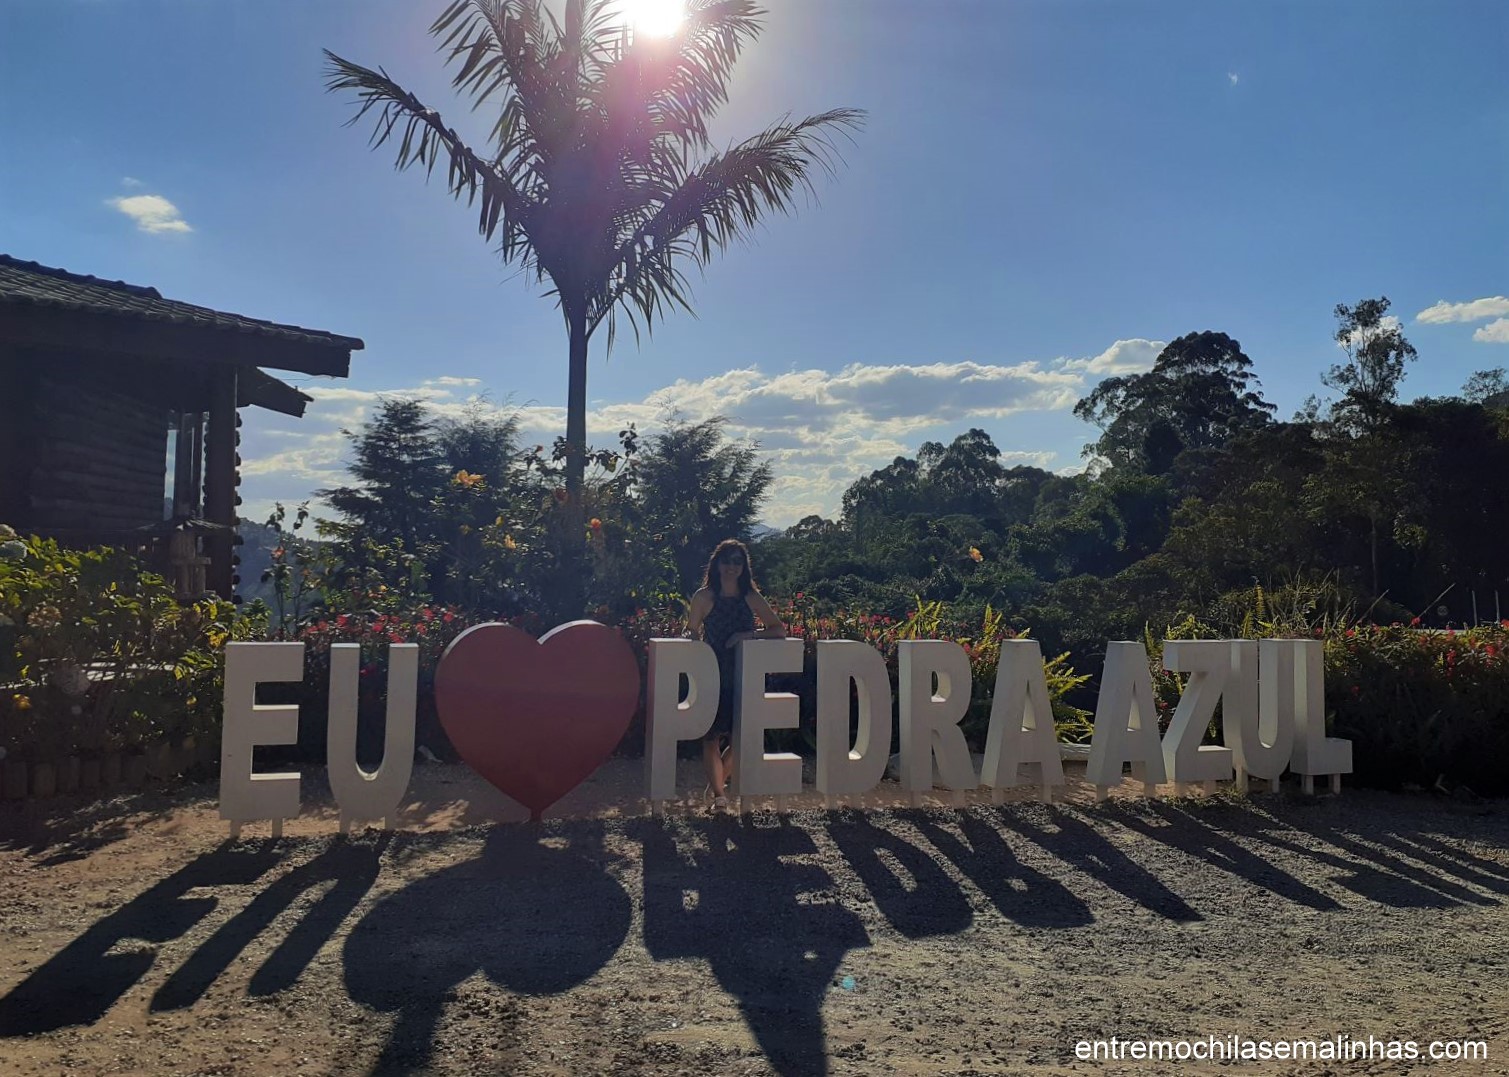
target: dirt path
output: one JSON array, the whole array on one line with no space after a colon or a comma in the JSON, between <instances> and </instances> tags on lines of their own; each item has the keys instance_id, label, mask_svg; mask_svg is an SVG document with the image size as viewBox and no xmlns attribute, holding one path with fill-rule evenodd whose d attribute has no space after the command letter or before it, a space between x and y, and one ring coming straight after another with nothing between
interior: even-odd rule
<instances>
[{"instance_id":1,"label":"dirt path","mask_svg":"<svg viewBox=\"0 0 1509 1077\"><path fill-rule=\"evenodd\" d=\"M634 815L638 765L614 762L543 825L477 825L508 811L500 797L457 768L420 768L402 833L340 839L321 797L283 840L226 841L209 786L29 817L12 807L0 815L0 1071L7 1074L514 1073L738 1074L1273 1073L1509 1073L1509 810L1351 791L1339 797L1094 804L1077 783L1069 804L898 808L894 786L858 810L710 818L687 805L658 820ZM1076 1042L1112 1037L1487 1040L1486 1063L1078 1061Z\"/></svg>"}]
</instances>

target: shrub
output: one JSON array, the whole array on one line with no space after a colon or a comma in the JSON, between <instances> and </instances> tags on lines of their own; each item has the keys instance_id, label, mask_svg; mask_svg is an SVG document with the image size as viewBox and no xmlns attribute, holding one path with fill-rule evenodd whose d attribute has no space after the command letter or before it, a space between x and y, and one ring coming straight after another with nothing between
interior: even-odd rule
<instances>
[{"instance_id":1,"label":"shrub","mask_svg":"<svg viewBox=\"0 0 1509 1077\"><path fill-rule=\"evenodd\" d=\"M1459 632L1422 630L1399 626L1353 625L1326 635L1326 703L1332 735L1352 739L1357 779L1364 784L1395 788L1404 784L1465 786L1482 795L1509 794L1509 783L1501 764L1509 755L1509 629L1508 622Z\"/></svg>"},{"instance_id":2,"label":"shrub","mask_svg":"<svg viewBox=\"0 0 1509 1077\"><path fill-rule=\"evenodd\" d=\"M124 552L108 548L71 550L48 538L18 538L7 528L0 532L5 551L0 560L0 725L0 744L12 758L35 761L134 749L162 739L198 734L218 737L225 641L265 634L265 622L238 616L232 604L212 598L180 605L167 582Z\"/></svg>"}]
</instances>

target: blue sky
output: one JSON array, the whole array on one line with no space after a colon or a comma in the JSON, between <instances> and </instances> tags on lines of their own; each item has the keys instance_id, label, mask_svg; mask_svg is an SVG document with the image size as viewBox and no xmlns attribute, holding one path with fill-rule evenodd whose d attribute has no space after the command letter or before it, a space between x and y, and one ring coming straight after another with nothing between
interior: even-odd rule
<instances>
[{"instance_id":1,"label":"blue sky","mask_svg":"<svg viewBox=\"0 0 1509 1077\"><path fill-rule=\"evenodd\" d=\"M766 34L747 50L714 133L722 145L781 118L850 105L870 112L838 175L792 217L775 217L695 283L697 318L678 315L638 347L629 336L606 358L597 340L589 374L593 440L603 445L629 419L651 431L672 406L690 420L724 412L734 433L760 441L779 476L764 519L783 526L812 511L832 516L848 483L923 443L982 426L1011 461L1071 470L1094 431L1070 415L1073 402L1107 374L1147 368L1162 341L1207 328L1237 337L1282 416L1322 389L1318 375L1341 356L1332 340L1334 305L1386 294L1421 357L1407 375L1405 396L1456 392L1472 371L1509 365L1509 178L1509 6L1497 2L1061 0L767 0ZM420 392L448 411L475 394L521 407L532 441L564 432L565 334L559 314L533 283L502 263L440 181L393 171L390 151L367 149L368 126L345 128L352 102L323 92L321 47L390 73L465 133L482 126L457 103L427 27L443 4L408 0L0 0L0 170L0 251L75 271L155 286L170 298L363 337L349 381L290 377L317 398L304 420L250 414L243 435L245 515L261 519L272 500L297 501L341 477L344 438L383 392Z\"/></svg>"}]
</instances>

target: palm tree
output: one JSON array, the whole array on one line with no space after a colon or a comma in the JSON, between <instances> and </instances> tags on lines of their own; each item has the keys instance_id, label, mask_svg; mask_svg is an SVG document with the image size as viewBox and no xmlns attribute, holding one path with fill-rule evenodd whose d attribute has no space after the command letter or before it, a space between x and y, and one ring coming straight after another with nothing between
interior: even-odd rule
<instances>
[{"instance_id":1,"label":"palm tree","mask_svg":"<svg viewBox=\"0 0 1509 1077\"><path fill-rule=\"evenodd\" d=\"M501 257L548 283L565 318L569 339L568 413L565 448L569 534L581 535L581 493L586 457L586 379L589 339L606 322L611 350L618 313L628 316L636 337L675 306L690 310L685 265L704 266L735 239L747 234L767 210L790 211L799 188L810 191L816 170L831 172L836 153L832 135L859 127L862 111L837 109L795 122L785 120L719 153L712 150L707 123L727 98L728 80L742 47L759 36L762 12L752 0L692 0L677 32L662 39L630 33L611 0L566 0L562 21L539 0L454 0L429 28L456 69L452 85L477 108L490 102L498 109L487 152L473 151L434 111L387 76L327 52L329 91L355 91L361 105L350 124L377 107L373 148L397 137L397 169L446 162L449 193L478 206L481 235L499 239Z\"/></svg>"}]
</instances>

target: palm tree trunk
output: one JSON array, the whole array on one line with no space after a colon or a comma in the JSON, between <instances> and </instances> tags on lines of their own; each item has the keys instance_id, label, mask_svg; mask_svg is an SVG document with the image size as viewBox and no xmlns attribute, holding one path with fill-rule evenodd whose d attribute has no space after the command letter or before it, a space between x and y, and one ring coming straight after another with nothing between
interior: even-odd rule
<instances>
[{"instance_id":1,"label":"palm tree trunk","mask_svg":"<svg viewBox=\"0 0 1509 1077\"><path fill-rule=\"evenodd\" d=\"M589 340L586 322L586 311L584 306L568 312L569 350L567 425L566 435L568 454L566 464L566 478L569 501L580 512L586 453L586 432L585 428L587 365Z\"/></svg>"},{"instance_id":2,"label":"palm tree trunk","mask_svg":"<svg viewBox=\"0 0 1509 1077\"><path fill-rule=\"evenodd\" d=\"M561 597L562 605L559 614L561 621L581 617L585 606L587 586L586 574L590 569L587 561L583 493L587 446L586 423L586 389L589 342L586 308L584 304L572 304L567 310L569 347L566 479L567 500L563 508L563 537L559 568L563 575L562 586L557 592Z\"/></svg>"}]
</instances>

